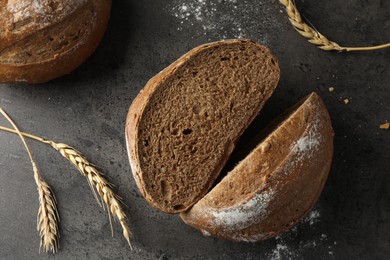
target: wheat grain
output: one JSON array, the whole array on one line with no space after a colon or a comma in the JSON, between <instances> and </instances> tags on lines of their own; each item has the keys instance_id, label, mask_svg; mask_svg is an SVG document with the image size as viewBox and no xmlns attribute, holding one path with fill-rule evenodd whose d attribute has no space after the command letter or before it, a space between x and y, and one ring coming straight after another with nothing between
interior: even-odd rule
<instances>
[{"instance_id":1,"label":"wheat grain","mask_svg":"<svg viewBox=\"0 0 390 260\"><path fill-rule=\"evenodd\" d=\"M48 140L46 140L40 137L26 133L21 132L22 135L36 140L49 145L60 153L64 157L74 165L87 180L95 198L99 204L105 211L106 208L108 212L112 233L111 213L119 222L122 228L124 237L132 249L130 239L131 233L127 224L127 217L122 207L123 202L120 197L115 194L112 189L112 184L105 179L102 172L94 165L89 162L81 153L69 145ZM7 132L16 133L14 130L1 126L0 125L0 130L7 131Z\"/></svg>"},{"instance_id":2,"label":"wheat grain","mask_svg":"<svg viewBox=\"0 0 390 260\"><path fill-rule=\"evenodd\" d=\"M1 107L0 112L11 124L15 130L9 129L12 132L18 134L22 141L25 147L30 159L33 169L34 175L34 179L36 183L39 196L39 208L37 218L37 229L39 233L40 237L40 248L45 252L53 251L53 253L57 252L59 245L59 234L58 225L59 217L56 205L55 197L53 192L49 185L43 179L40 175L32 156L31 152L22 134L16 125L13 121Z\"/></svg>"},{"instance_id":3,"label":"wheat grain","mask_svg":"<svg viewBox=\"0 0 390 260\"><path fill-rule=\"evenodd\" d=\"M343 47L336 43L330 40L315 29L303 21L299 12L293 0L280 0L280 2L285 8L289 17L291 23L299 34L308 39L309 42L317 46L321 49L328 51L334 50L337 51L365 51L381 49L390 47L390 43L375 46L367 47Z\"/></svg>"}]
</instances>

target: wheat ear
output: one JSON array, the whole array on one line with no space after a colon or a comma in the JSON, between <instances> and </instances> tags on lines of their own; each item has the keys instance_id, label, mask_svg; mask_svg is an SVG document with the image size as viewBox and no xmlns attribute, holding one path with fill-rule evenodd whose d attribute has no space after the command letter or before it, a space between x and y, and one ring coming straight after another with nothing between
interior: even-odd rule
<instances>
[{"instance_id":1,"label":"wheat ear","mask_svg":"<svg viewBox=\"0 0 390 260\"><path fill-rule=\"evenodd\" d=\"M122 199L114 193L112 189L112 184L105 179L101 171L97 169L97 167L89 162L82 154L72 147L66 144L61 143L57 143L53 141L47 140L37 136L21 132L21 135L49 145L56 150L61 153L61 155L71 162L87 180L96 200L103 209L108 211L112 235L113 233L111 218L111 214L118 220L123 230L123 235L132 250L132 246L130 240L131 233L127 224L127 217L122 207ZM1 130L13 133L18 133L10 128L0 126L0 130ZM99 195L100 201L97 195Z\"/></svg>"},{"instance_id":2,"label":"wheat ear","mask_svg":"<svg viewBox=\"0 0 390 260\"><path fill-rule=\"evenodd\" d=\"M40 248L45 252L53 251L53 253L57 252L59 245L59 234L58 225L59 217L56 205L56 200L53 192L49 185L41 178L39 177L37 169L34 173L35 180L38 186L39 200L40 205L37 218L37 228L41 238L40 243Z\"/></svg>"},{"instance_id":3,"label":"wheat ear","mask_svg":"<svg viewBox=\"0 0 390 260\"><path fill-rule=\"evenodd\" d=\"M100 197L103 203L101 205L104 210L106 206L108 212L112 231L111 217L110 212L115 217L116 217L122 227L123 231L123 235L129 244L130 248L132 248L131 244L130 239L131 234L127 224L127 217L121 205L122 203L121 198L115 194L112 190L112 186L103 176L103 175L93 164L89 163L83 155L71 146L61 143L56 143L52 141L45 141L58 151L67 159L79 170L82 175L86 177L91 188L94 191L95 197L98 201L95 191L96 190Z\"/></svg>"},{"instance_id":4,"label":"wheat ear","mask_svg":"<svg viewBox=\"0 0 390 260\"><path fill-rule=\"evenodd\" d=\"M29 148L23 136L16 125L12 120L1 107L0 112L11 124L15 130L10 129L15 133L19 135L26 149L30 159L33 169L34 174L34 178L36 183L39 196L39 209L37 217L37 229L39 233L40 237L40 248L45 252L53 251L53 253L57 252L59 245L59 234L58 225L59 217L56 205L56 200L53 192L49 185L43 179L40 175L32 156Z\"/></svg>"},{"instance_id":5,"label":"wheat ear","mask_svg":"<svg viewBox=\"0 0 390 260\"><path fill-rule=\"evenodd\" d=\"M390 47L390 43L375 46L365 47L343 47L335 42L329 40L323 35L311 26L306 23L302 20L301 16L293 0L280 0L280 2L285 8L289 17L291 23L299 34L308 39L309 42L317 46L321 49L328 51L334 50L337 51L365 51L381 49Z\"/></svg>"}]
</instances>

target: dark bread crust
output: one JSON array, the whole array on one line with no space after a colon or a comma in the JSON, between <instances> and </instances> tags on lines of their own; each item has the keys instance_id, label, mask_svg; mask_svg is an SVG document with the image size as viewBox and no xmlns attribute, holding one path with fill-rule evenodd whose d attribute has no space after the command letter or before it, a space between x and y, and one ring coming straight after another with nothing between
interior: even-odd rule
<instances>
[{"instance_id":1,"label":"dark bread crust","mask_svg":"<svg viewBox=\"0 0 390 260\"><path fill-rule=\"evenodd\" d=\"M25 0L14 1L8 0L1 12L0 27L4 29L0 31L0 83L15 83L19 82L30 83L42 83L69 73L82 64L95 50L103 37L110 16L111 0L104 0L42 1L39 7L33 7L33 2ZM12 9L18 10L18 5L25 5L24 9L15 14ZM18 18L24 13L29 13L22 19Z\"/></svg>"},{"instance_id":2,"label":"dark bread crust","mask_svg":"<svg viewBox=\"0 0 390 260\"><path fill-rule=\"evenodd\" d=\"M235 144L242 133L254 118L260 111L265 102L271 95L279 79L279 70L276 57L265 47L255 42L247 40L228 40L219 42L211 43L200 46L190 51L168 67L148 81L145 87L135 99L130 107L126 124L126 136L129 158L134 178L141 193L152 206L164 212L171 213L176 213L184 211L197 201L203 197L206 192L210 189L229 157L234 148ZM248 109L248 117L247 121L243 123L237 131L236 136L231 136L229 141L224 144L224 150L210 172L203 173L205 178L204 182L191 198L184 197L180 203L180 207L175 207L178 203L175 197L176 201L161 201L160 194L154 191L150 186L159 184L159 180L150 178L151 172L146 172L141 160L143 156L143 148L140 144L141 140L140 133L146 121L154 119L144 117L151 108L153 96L162 89L163 84L172 79L173 76L186 68L195 59L199 56L214 48L229 48L232 46L252 47L257 49L255 56L262 51L265 61L269 62L271 59L273 64L268 64L264 61L264 66L272 67L272 72L268 75L263 75L264 78L270 79L262 94L262 100L255 104L255 108ZM201 169L203 165L197 165ZM176 197L183 197L182 195Z\"/></svg>"},{"instance_id":3,"label":"dark bread crust","mask_svg":"<svg viewBox=\"0 0 390 260\"><path fill-rule=\"evenodd\" d=\"M323 188L330 170L333 152L333 132L329 115L324 104L318 95L313 93L284 121L213 189L189 210L181 214L181 218L188 224L200 230L205 234L236 241L256 242L276 236L290 228L303 218L316 202Z\"/></svg>"}]
</instances>

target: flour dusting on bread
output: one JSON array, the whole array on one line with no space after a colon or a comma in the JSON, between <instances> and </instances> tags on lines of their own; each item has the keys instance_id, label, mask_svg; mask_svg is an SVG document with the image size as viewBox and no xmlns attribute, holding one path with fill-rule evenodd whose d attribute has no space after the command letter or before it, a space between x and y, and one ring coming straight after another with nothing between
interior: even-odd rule
<instances>
[{"instance_id":1,"label":"flour dusting on bread","mask_svg":"<svg viewBox=\"0 0 390 260\"><path fill-rule=\"evenodd\" d=\"M320 123L318 116L317 118L316 116L309 127L308 125L307 134L305 134L293 144L292 148L291 148L294 153L302 153L308 155L310 155L312 151L316 150L319 148L321 141L323 137L322 137L318 128L321 126L321 121Z\"/></svg>"},{"instance_id":2,"label":"flour dusting on bread","mask_svg":"<svg viewBox=\"0 0 390 260\"><path fill-rule=\"evenodd\" d=\"M267 209L269 204L273 199L275 194L274 190L266 190L254 195L251 199L239 206L235 206L231 208L227 209L210 209L210 212L214 219L215 225L220 226L227 230L232 229L243 229L263 219L267 214Z\"/></svg>"},{"instance_id":3,"label":"flour dusting on bread","mask_svg":"<svg viewBox=\"0 0 390 260\"><path fill-rule=\"evenodd\" d=\"M32 26L36 25L41 26L46 26L54 22L59 20L73 12L80 6L86 3L87 0L62 1L56 0L13 0L8 0L6 7L8 12L12 14L12 23L23 23L22 26Z\"/></svg>"},{"instance_id":4,"label":"flour dusting on bread","mask_svg":"<svg viewBox=\"0 0 390 260\"><path fill-rule=\"evenodd\" d=\"M294 169L306 161L312 160L313 155L318 151L323 144L324 138L321 133L321 128L324 128L323 122L321 122L316 113L312 113L312 119L305 132L300 138L291 145L291 149L292 153L296 155L294 159L290 158L285 166L285 174L295 171ZM313 109L315 110L319 108L316 105L312 103Z\"/></svg>"},{"instance_id":5,"label":"flour dusting on bread","mask_svg":"<svg viewBox=\"0 0 390 260\"><path fill-rule=\"evenodd\" d=\"M317 136L309 135L308 136L304 136L299 139L294 145L292 149L293 151L297 153L306 152L316 148L319 144L319 140L318 142Z\"/></svg>"}]
</instances>

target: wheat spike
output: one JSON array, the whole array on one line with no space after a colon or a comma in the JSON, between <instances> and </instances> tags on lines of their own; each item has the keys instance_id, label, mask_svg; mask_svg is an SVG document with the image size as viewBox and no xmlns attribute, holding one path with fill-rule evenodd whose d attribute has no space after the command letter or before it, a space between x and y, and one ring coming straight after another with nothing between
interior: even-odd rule
<instances>
[{"instance_id":1,"label":"wheat spike","mask_svg":"<svg viewBox=\"0 0 390 260\"><path fill-rule=\"evenodd\" d=\"M38 168L36 166L29 148L22 134L16 125L12 120L2 108L0 108L0 112L11 124L15 130L9 129L12 132L18 134L22 141L25 147L30 159L33 169L34 174L34 178L36 183L39 196L39 208L37 218L37 229L39 233L40 237L40 251L41 249L45 252L53 251L53 253L57 252L59 245L59 232L58 225L59 217L57 209L55 197L53 192L49 185L43 179L39 174Z\"/></svg>"},{"instance_id":2,"label":"wheat spike","mask_svg":"<svg viewBox=\"0 0 390 260\"><path fill-rule=\"evenodd\" d=\"M81 153L69 145L48 140L46 140L40 137L26 133L20 132L24 136L49 145L56 150L61 153L62 156L72 163L87 180L96 200L103 209L108 211L111 228L111 232L113 233L111 218L111 214L118 220L122 228L124 237L132 250L132 246L130 241L131 233L127 223L127 217L122 207L123 202L120 197L115 194L112 189L112 184L105 179L102 172L94 165L89 162ZM1 126L0 125L0 130L7 131L7 132L16 133L14 130Z\"/></svg>"},{"instance_id":3,"label":"wheat spike","mask_svg":"<svg viewBox=\"0 0 390 260\"><path fill-rule=\"evenodd\" d=\"M131 244L130 239L131 234L127 224L127 217L121 206L122 203L121 198L116 195L112 190L112 184L107 181L103 176L103 175L93 164L89 163L83 155L71 146L61 143L57 143L50 141L48 141L52 147L58 151L67 159L79 170L82 175L86 177L90 186L94 192L96 200L99 202L96 195L96 191L103 203L101 205L104 210L106 207L110 217L110 212L117 219L122 227L123 231L123 235L127 241L130 247L132 248ZM110 225L111 223L111 217L110 219ZM112 231L112 225L111 228Z\"/></svg>"},{"instance_id":4,"label":"wheat spike","mask_svg":"<svg viewBox=\"0 0 390 260\"><path fill-rule=\"evenodd\" d=\"M37 228L40 235L40 248L45 252L53 251L53 253L57 252L59 244L59 232L57 222L59 219L58 213L56 205L56 200L54 195L51 189L47 183L41 178L39 176L38 172L35 167L34 174L37 185L38 192L39 196L39 205L40 203L37 219Z\"/></svg>"},{"instance_id":5,"label":"wheat spike","mask_svg":"<svg viewBox=\"0 0 390 260\"><path fill-rule=\"evenodd\" d=\"M335 42L331 41L311 26L306 23L302 20L301 16L293 0L280 0L280 2L285 8L287 12L289 19L291 23L299 34L308 39L309 42L317 46L321 49L328 51L334 50L337 51L365 51L381 49L390 47L390 43L375 46L367 47L343 47Z\"/></svg>"}]
</instances>

